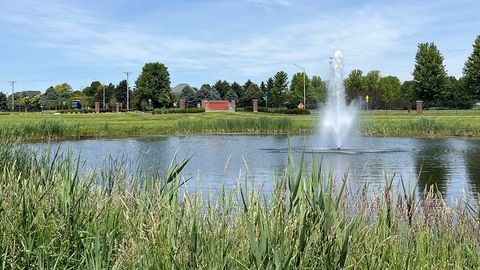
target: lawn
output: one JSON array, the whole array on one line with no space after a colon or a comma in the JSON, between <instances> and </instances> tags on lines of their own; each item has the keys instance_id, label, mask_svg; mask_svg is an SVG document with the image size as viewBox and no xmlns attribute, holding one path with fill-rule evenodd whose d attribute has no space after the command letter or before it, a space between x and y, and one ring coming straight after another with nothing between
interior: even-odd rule
<instances>
[{"instance_id":1,"label":"lawn","mask_svg":"<svg viewBox=\"0 0 480 270\"><path fill-rule=\"evenodd\" d=\"M306 134L315 132L321 115L291 115L264 113L236 112L238 113L206 113L184 114L168 114L154 115L147 113L91 114L18 113L14 114L0 114L0 137L29 140L59 139L104 138L142 136L155 136L173 134L223 133L270 134ZM480 136L480 114L475 110L458 111L452 110L446 111L425 111L424 116L417 116L413 111L409 114L405 111L362 111L359 116L357 133L364 135L379 136L415 136L428 137L451 136L469 136L476 137Z\"/></svg>"}]
</instances>

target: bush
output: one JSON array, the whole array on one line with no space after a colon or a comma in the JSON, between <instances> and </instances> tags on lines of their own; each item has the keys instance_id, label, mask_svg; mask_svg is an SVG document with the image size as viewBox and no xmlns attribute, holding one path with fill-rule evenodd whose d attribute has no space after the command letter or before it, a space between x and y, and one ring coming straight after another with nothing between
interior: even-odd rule
<instances>
[{"instance_id":1,"label":"bush","mask_svg":"<svg viewBox=\"0 0 480 270\"><path fill-rule=\"evenodd\" d=\"M201 113L205 112L205 109L203 108L193 108L181 109L175 108L171 108L169 109L155 109L154 112L156 114L163 114L182 113Z\"/></svg>"},{"instance_id":2,"label":"bush","mask_svg":"<svg viewBox=\"0 0 480 270\"><path fill-rule=\"evenodd\" d=\"M92 109L83 109L79 110L71 109L68 109L64 110L59 110L58 112L62 114L69 114L86 113L92 113L96 112Z\"/></svg>"},{"instance_id":3,"label":"bush","mask_svg":"<svg viewBox=\"0 0 480 270\"><path fill-rule=\"evenodd\" d=\"M272 113L292 114L294 114L309 115L311 113L310 110L304 109L295 108L291 109L285 108L269 108L267 112Z\"/></svg>"},{"instance_id":4,"label":"bush","mask_svg":"<svg viewBox=\"0 0 480 270\"><path fill-rule=\"evenodd\" d=\"M253 106L245 106L243 109L243 111L253 112ZM264 107L260 107L259 105L258 110L258 112L268 112L268 109Z\"/></svg>"}]
</instances>

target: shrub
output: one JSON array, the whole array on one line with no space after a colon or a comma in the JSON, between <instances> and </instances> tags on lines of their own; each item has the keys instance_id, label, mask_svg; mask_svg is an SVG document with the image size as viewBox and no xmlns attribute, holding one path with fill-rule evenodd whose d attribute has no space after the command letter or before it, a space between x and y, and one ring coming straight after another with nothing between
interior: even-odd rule
<instances>
[{"instance_id":1,"label":"shrub","mask_svg":"<svg viewBox=\"0 0 480 270\"><path fill-rule=\"evenodd\" d=\"M309 115L311 113L310 110L304 109L295 108L291 109L285 108L269 108L267 112L272 113L292 114L294 114Z\"/></svg>"},{"instance_id":2,"label":"shrub","mask_svg":"<svg viewBox=\"0 0 480 270\"><path fill-rule=\"evenodd\" d=\"M171 108L169 109L155 109L154 112L156 114L163 114L182 113L201 113L205 112L205 109L203 108L193 108L181 109L175 108Z\"/></svg>"}]
</instances>

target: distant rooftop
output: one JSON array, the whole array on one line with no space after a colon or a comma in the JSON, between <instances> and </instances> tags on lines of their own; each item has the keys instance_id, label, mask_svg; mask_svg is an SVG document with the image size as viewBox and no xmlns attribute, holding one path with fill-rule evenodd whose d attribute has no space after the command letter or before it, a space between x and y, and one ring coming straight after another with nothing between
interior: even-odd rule
<instances>
[{"instance_id":1,"label":"distant rooftop","mask_svg":"<svg viewBox=\"0 0 480 270\"><path fill-rule=\"evenodd\" d=\"M171 88L171 92L173 93L180 94L183 89L188 86L189 86L189 85L185 83L181 83L175 86L176 87Z\"/></svg>"}]
</instances>

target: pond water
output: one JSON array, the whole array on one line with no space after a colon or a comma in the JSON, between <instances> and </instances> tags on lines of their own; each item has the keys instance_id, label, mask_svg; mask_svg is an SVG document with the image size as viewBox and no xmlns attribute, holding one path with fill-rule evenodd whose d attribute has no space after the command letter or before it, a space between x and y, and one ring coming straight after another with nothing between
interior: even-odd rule
<instances>
[{"instance_id":1,"label":"pond water","mask_svg":"<svg viewBox=\"0 0 480 270\"><path fill-rule=\"evenodd\" d=\"M228 188L237 185L239 178L242 183L246 181L266 192L271 192L273 188L273 175L281 175L288 162L288 151L289 145L297 162L304 150L307 167L309 167L314 156L318 162L322 161L322 171L332 172L336 179L341 179L347 170L351 184L360 186L368 182L370 186L380 188L385 185L386 178L394 177L394 184L398 186L402 176L406 184L417 185L417 191L422 191L428 185L435 184L446 199L460 198L465 194L471 197L480 192L480 141L460 138L444 138L440 139L363 137L352 138L347 149L337 150L315 148L319 138L315 135L305 136L254 136L243 135L211 136L173 136L148 138L87 140L52 143L52 151L59 147L62 152L69 150L75 155L80 154L83 171L100 169L111 158L125 161L130 168L140 168L146 173L158 170L165 170L178 149L178 158L193 156L183 172L184 177L191 178L187 187L192 192L200 190L204 191L219 189L223 183ZM40 150L46 148L48 144L38 143L31 146Z\"/></svg>"}]
</instances>

